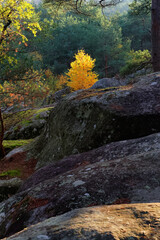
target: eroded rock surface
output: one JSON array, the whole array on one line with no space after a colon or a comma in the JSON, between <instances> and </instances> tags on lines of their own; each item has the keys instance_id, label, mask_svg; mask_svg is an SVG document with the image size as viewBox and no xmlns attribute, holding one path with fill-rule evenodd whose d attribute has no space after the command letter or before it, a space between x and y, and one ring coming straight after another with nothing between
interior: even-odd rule
<instances>
[{"instance_id":1,"label":"eroded rock surface","mask_svg":"<svg viewBox=\"0 0 160 240\"><path fill-rule=\"evenodd\" d=\"M142 137L160 131L160 75L157 73L141 79L136 83L131 86L126 87L104 89L96 90L92 89L74 92L66 97L64 101L57 105L51 113L49 117L48 123L43 134L40 137L38 141L33 144L33 149L32 154L39 159L37 167L41 167L69 155L83 152L102 146L107 143L126 139Z\"/></svg>"},{"instance_id":2,"label":"eroded rock surface","mask_svg":"<svg viewBox=\"0 0 160 240\"><path fill-rule=\"evenodd\" d=\"M152 204L137 204L110 206L103 206L87 208L77 209L63 215L51 218L46 220L42 222L37 225L32 226L15 235L5 239L8 240L51 240L116 240L145 240L147 239L152 240L156 240L160 239L160 219L159 221L160 213L160 203L156 203Z\"/></svg>"},{"instance_id":3,"label":"eroded rock surface","mask_svg":"<svg viewBox=\"0 0 160 240\"><path fill-rule=\"evenodd\" d=\"M1 227L0 232L0 236L10 235L21 230L26 227L44 220L45 219L67 212L73 209L97 205L115 204L124 203L138 203L159 202L160 196L160 134L153 134L153 135L139 139L124 141L118 143L112 143L94 150L81 154L71 156L51 165L45 167L39 170L30 178L26 182L21 188L21 191L6 201L0 204L0 213L3 217L0 222Z\"/></svg>"},{"instance_id":4,"label":"eroded rock surface","mask_svg":"<svg viewBox=\"0 0 160 240\"><path fill-rule=\"evenodd\" d=\"M121 81L115 78L104 78L99 80L89 89L103 89L109 87L118 87L124 85L126 85L125 81Z\"/></svg>"},{"instance_id":5,"label":"eroded rock surface","mask_svg":"<svg viewBox=\"0 0 160 240\"><path fill-rule=\"evenodd\" d=\"M50 239L75 240L81 239L122 240L160 240L159 232L160 206L159 202L160 198L160 132L160 78L159 73L155 73L141 79L132 85L125 87L101 89L93 89L77 91L69 95L53 109L43 133L32 145L32 150L28 153L40 159L37 166L42 168L38 170L23 184L18 193L6 200L0 203L0 239L8 236L8 240ZM113 204L122 204L117 206L103 206ZM88 208L88 207L100 205L100 207ZM131 205L121 205L128 203Z\"/></svg>"},{"instance_id":6,"label":"eroded rock surface","mask_svg":"<svg viewBox=\"0 0 160 240\"><path fill-rule=\"evenodd\" d=\"M34 109L29 109L23 110L13 113L14 112L4 113L5 130L4 139L10 140L17 139L30 139L40 135L45 124L48 118L50 111L53 107L48 108Z\"/></svg>"}]
</instances>

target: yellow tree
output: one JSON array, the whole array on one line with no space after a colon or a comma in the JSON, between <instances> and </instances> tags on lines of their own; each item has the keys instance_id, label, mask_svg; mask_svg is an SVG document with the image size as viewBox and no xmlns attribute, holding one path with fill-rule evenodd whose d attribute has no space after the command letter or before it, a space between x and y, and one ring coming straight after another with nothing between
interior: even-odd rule
<instances>
[{"instance_id":1,"label":"yellow tree","mask_svg":"<svg viewBox=\"0 0 160 240\"><path fill-rule=\"evenodd\" d=\"M86 89L92 86L98 79L98 74L97 74L94 72L92 72L93 67L94 69L95 63L95 59L93 59L87 54L86 54L84 50L79 50L75 57L76 60L71 63L71 67L68 72L67 75L69 79L68 86L70 86L73 90Z\"/></svg>"},{"instance_id":2,"label":"yellow tree","mask_svg":"<svg viewBox=\"0 0 160 240\"><path fill-rule=\"evenodd\" d=\"M37 16L35 12L34 7L28 1L22 0L0 0L0 63L7 59L10 64L14 61L14 58L10 56L9 51L10 53L10 45L11 45L16 41L22 41L25 45L25 43L28 39L25 35L25 30L31 31L35 37L38 30L40 30L40 26L38 22L37 21ZM4 156L4 151L2 143L3 142L4 128L2 115L1 110L1 105L0 108L0 122L1 126L0 133L0 156ZM17 49L15 49L15 52L17 52Z\"/></svg>"},{"instance_id":3,"label":"yellow tree","mask_svg":"<svg viewBox=\"0 0 160 240\"><path fill-rule=\"evenodd\" d=\"M1 63L4 59L6 59L11 63L13 59L8 54L10 50L10 44L18 40L23 42L24 43L28 40L26 36L25 35L24 30L27 30L32 32L35 37L38 29L39 30L40 30L40 26L38 22L37 21L37 16L34 9L33 5L28 2L25 0L0 0L0 59ZM17 51L15 48L15 52Z\"/></svg>"}]
</instances>

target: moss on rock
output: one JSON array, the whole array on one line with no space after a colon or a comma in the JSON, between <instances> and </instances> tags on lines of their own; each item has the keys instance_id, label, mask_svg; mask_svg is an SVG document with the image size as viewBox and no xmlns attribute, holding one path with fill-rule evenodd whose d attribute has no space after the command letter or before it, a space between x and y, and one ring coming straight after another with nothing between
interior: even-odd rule
<instances>
[{"instance_id":1,"label":"moss on rock","mask_svg":"<svg viewBox=\"0 0 160 240\"><path fill-rule=\"evenodd\" d=\"M5 127L5 134L4 138L7 139L26 139L33 138L37 136L41 133L41 129L42 129L48 117L49 113L52 108L53 107L48 107L46 108L36 109L32 109L24 110L14 113L4 113L3 115Z\"/></svg>"},{"instance_id":2,"label":"moss on rock","mask_svg":"<svg viewBox=\"0 0 160 240\"><path fill-rule=\"evenodd\" d=\"M19 140L5 140L3 141L3 145L5 149L5 150L9 151L14 149L15 148L20 147L32 142L34 140L32 139L21 139Z\"/></svg>"}]
</instances>

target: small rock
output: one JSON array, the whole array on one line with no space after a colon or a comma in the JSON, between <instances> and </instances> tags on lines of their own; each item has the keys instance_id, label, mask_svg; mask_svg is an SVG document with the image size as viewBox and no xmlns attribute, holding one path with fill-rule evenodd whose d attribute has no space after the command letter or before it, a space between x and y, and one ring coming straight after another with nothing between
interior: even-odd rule
<instances>
[{"instance_id":1,"label":"small rock","mask_svg":"<svg viewBox=\"0 0 160 240\"><path fill-rule=\"evenodd\" d=\"M42 240L49 240L51 238L46 235L39 235L38 234L37 239Z\"/></svg>"},{"instance_id":2,"label":"small rock","mask_svg":"<svg viewBox=\"0 0 160 240\"><path fill-rule=\"evenodd\" d=\"M73 183L74 187L75 187L85 184L85 182L81 180L78 180Z\"/></svg>"},{"instance_id":3,"label":"small rock","mask_svg":"<svg viewBox=\"0 0 160 240\"><path fill-rule=\"evenodd\" d=\"M84 196L86 197L90 197L90 194L89 193L85 193Z\"/></svg>"}]
</instances>

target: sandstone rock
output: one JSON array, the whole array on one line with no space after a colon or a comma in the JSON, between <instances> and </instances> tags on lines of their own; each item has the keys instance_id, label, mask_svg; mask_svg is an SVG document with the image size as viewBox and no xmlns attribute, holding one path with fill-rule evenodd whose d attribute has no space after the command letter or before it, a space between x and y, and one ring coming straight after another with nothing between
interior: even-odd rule
<instances>
[{"instance_id":1,"label":"sandstone rock","mask_svg":"<svg viewBox=\"0 0 160 240\"><path fill-rule=\"evenodd\" d=\"M123 240L143 240L147 239L152 240L158 240L160 237L159 225L160 223L159 219L160 215L160 203L155 203L151 204L135 204L120 206L122 205L114 206L102 206L87 208L77 209L63 215L55 217L50 218L36 225L34 225L12 236L4 239L7 240L60 240L58 239L65 240Z\"/></svg>"},{"instance_id":2,"label":"sandstone rock","mask_svg":"<svg viewBox=\"0 0 160 240\"><path fill-rule=\"evenodd\" d=\"M154 134L150 136L138 139L112 143L94 150L81 154L71 156L51 165L44 167L33 174L33 176L26 181L17 194L6 201L0 204L0 213L3 217L0 222L0 237L13 234L33 224L35 224L51 217L56 216L77 208L87 207L97 205L115 204L126 203L146 203L159 202L160 196L160 134Z\"/></svg>"},{"instance_id":3,"label":"sandstone rock","mask_svg":"<svg viewBox=\"0 0 160 240\"><path fill-rule=\"evenodd\" d=\"M144 77L132 86L124 87L115 90L95 90L93 89L77 91L69 95L59 104L54 108L49 117L47 125L43 133L33 146L32 154L39 159L37 167L40 167L69 155L83 152L102 146L107 143L126 139L142 137L160 131L160 76L157 74Z\"/></svg>"}]
</instances>

